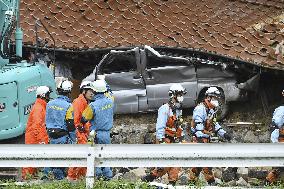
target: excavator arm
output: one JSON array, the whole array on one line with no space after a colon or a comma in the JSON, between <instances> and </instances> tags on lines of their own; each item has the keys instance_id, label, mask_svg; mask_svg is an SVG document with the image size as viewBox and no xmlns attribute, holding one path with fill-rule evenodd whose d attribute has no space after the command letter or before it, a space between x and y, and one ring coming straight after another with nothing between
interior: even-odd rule
<instances>
[{"instance_id":1,"label":"excavator arm","mask_svg":"<svg viewBox=\"0 0 284 189\"><path fill-rule=\"evenodd\" d=\"M6 63L7 65L7 61L3 61L6 59L8 59L11 57L10 50L10 44L12 35L16 28L15 36L16 44L16 52L17 56L22 56L22 41L23 35L21 30L19 26L19 0L0 0L1 15L0 16L0 46L1 44L0 53L0 57L4 60L0 62L0 67L5 65Z\"/></svg>"},{"instance_id":2,"label":"excavator arm","mask_svg":"<svg viewBox=\"0 0 284 189\"><path fill-rule=\"evenodd\" d=\"M28 62L22 58L23 36L23 32L21 31L19 19L19 6L20 0L0 0L0 79L0 140L16 137L22 135L25 131L31 109L36 100L36 94L35 92L38 86L46 86L51 87L54 92L56 90L54 76L43 60L40 61ZM52 92L51 97L56 97L56 93ZM13 51L10 51L12 43L13 41ZM14 54L14 43L16 52Z\"/></svg>"}]
</instances>

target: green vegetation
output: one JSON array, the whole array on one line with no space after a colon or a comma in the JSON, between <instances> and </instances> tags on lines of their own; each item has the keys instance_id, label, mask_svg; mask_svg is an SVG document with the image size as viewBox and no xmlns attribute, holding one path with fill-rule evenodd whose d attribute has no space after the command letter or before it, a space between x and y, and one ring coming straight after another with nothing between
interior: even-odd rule
<instances>
[{"instance_id":1,"label":"green vegetation","mask_svg":"<svg viewBox=\"0 0 284 189\"><path fill-rule=\"evenodd\" d=\"M69 188L76 189L85 189L86 187L86 183L82 180L83 181L74 182L70 182L66 180L62 180L64 181L57 181L49 182L51 181L46 182L34 183L31 182L23 185L18 185L15 183L5 183L8 184L4 186L4 185L0 186L1 188L6 189L71 189ZM140 182L134 182L136 183L119 180L115 180L107 181L99 180L97 181L96 181L93 188L96 189L138 189L136 188L143 189L150 189L153 188L146 183Z\"/></svg>"},{"instance_id":2,"label":"green vegetation","mask_svg":"<svg viewBox=\"0 0 284 189\"><path fill-rule=\"evenodd\" d=\"M69 188L76 189L84 189L86 188L85 181L83 180L76 182L70 182L66 180L62 180L64 181L32 181L25 184L16 183L12 181L8 182L6 182L4 186L3 182L0 186L1 189L71 189ZM157 187L151 186L147 183L143 182L136 181L138 182L130 182L122 180L115 180L107 181L100 180L96 181L93 188L96 189L154 189ZM279 182L277 184L269 186L267 184L266 186L262 186L262 188L267 189L284 189L284 187L283 183ZM192 189L202 189L205 185L205 183L199 182L195 183L189 183L188 186ZM224 187L228 187L229 186L225 186L219 185L220 188ZM237 188L239 187L234 187Z\"/></svg>"},{"instance_id":3,"label":"green vegetation","mask_svg":"<svg viewBox=\"0 0 284 189\"><path fill-rule=\"evenodd\" d=\"M266 189L284 189L284 183L282 181L278 181L278 182L272 185L267 185L263 187Z\"/></svg>"}]
</instances>

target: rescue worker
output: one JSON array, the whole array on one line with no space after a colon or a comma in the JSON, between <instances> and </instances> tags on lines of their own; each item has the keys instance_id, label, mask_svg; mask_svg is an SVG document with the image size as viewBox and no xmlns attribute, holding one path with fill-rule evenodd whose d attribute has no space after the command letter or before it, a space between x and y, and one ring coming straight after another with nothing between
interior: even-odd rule
<instances>
[{"instance_id":1,"label":"rescue worker","mask_svg":"<svg viewBox=\"0 0 284 189\"><path fill-rule=\"evenodd\" d=\"M48 144L49 139L46 130L45 120L46 112L46 107L47 103L50 99L50 94L52 91L49 87L45 86L39 86L36 90L36 96L37 98L34 105L33 106L28 119L25 135L25 144ZM27 175L35 176L36 172L37 174L37 169L32 167L22 168L22 177L23 179L27 179Z\"/></svg>"},{"instance_id":2,"label":"rescue worker","mask_svg":"<svg viewBox=\"0 0 284 189\"><path fill-rule=\"evenodd\" d=\"M71 91L73 84L72 82L66 79L62 79L57 86L58 96L56 99L52 100L47 104L46 113L46 125L48 136L49 136L50 144L68 144L75 143L76 141L75 127L73 117L73 107L70 101L70 97ZM55 178L59 180L63 179L65 176L65 168L51 168Z\"/></svg>"},{"instance_id":3,"label":"rescue worker","mask_svg":"<svg viewBox=\"0 0 284 189\"><path fill-rule=\"evenodd\" d=\"M168 103L164 104L159 108L156 126L156 144L165 143L177 143L182 142L183 131L181 127L182 117L182 109L183 96L187 93L185 88L179 84L174 84L170 87L169 94L170 97ZM161 177L167 173L168 175L169 184L174 186L176 183L180 169L181 168L175 167L168 167L164 168L156 168L148 175L142 178L142 181L152 182L155 178Z\"/></svg>"},{"instance_id":4,"label":"rescue worker","mask_svg":"<svg viewBox=\"0 0 284 189\"><path fill-rule=\"evenodd\" d=\"M83 81L80 86L80 93L79 97L74 100L72 104L73 105L74 113L74 123L76 128L77 144L87 144L91 124L88 121L87 123L83 125L81 124L82 114L84 110L85 110L87 106L93 98L94 97L94 93L93 86L91 81ZM85 176L87 171L86 167L73 167L68 169L68 180L76 180L80 178Z\"/></svg>"},{"instance_id":5,"label":"rescue worker","mask_svg":"<svg viewBox=\"0 0 284 189\"><path fill-rule=\"evenodd\" d=\"M106 96L104 95L107 91L107 89L105 81L101 80L97 80L93 82L93 89L95 93L94 100L94 101L90 103L84 111L82 115L82 118L81 123L86 124L89 120L91 123L91 133L96 133L95 143L99 144L111 144L110 131L113 126L113 118L114 104L113 99ZM96 168L96 175L98 178L102 178L106 180L107 180L111 179L113 175L112 170L108 167L99 167L101 168Z\"/></svg>"},{"instance_id":6,"label":"rescue worker","mask_svg":"<svg viewBox=\"0 0 284 189\"><path fill-rule=\"evenodd\" d=\"M283 143L284 141L284 105L283 105L281 106L280 106L274 110L273 114L271 127L273 128L273 132L271 134L271 142L274 143ZM284 168L282 167L274 167L268 174L266 178L267 183L270 184L274 184L277 180L280 174L284 172ZM282 96L284 97L284 89L282 92Z\"/></svg>"},{"instance_id":7,"label":"rescue worker","mask_svg":"<svg viewBox=\"0 0 284 189\"><path fill-rule=\"evenodd\" d=\"M220 91L215 87L209 87L205 93L205 98L202 102L197 105L193 111L191 126L191 130L193 137L193 142L202 143L210 143L210 138L214 134L224 138L229 141L231 140L231 136L224 130L216 120L216 114L218 110L219 105L218 100L221 96ZM209 185L215 183L215 179L212 172L212 168L191 168L189 172L189 180L194 183L196 182L201 171L202 171Z\"/></svg>"}]
</instances>

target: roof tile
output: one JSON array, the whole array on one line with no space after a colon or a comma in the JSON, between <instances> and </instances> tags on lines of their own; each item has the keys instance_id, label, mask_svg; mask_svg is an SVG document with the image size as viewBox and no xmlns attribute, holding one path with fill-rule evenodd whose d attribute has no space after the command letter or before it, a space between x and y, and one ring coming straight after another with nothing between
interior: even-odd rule
<instances>
[{"instance_id":1,"label":"roof tile","mask_svg":"<svg viewBox=\"0 0 284 189\"><path fill-rule=\"evenodd\" d=\"M200 49L252 62L266 66L275 66L280 67L276 60L281 61L284 59L275 55L275 46L284 40L284 25L282 8L284 8L284 0L217 0L213 3L208 0L202 0L198 2L191 0L169 1L160 0L144 1L137 0L123 1L116 0L100 1L64 0L60 1L48 0L23 0L21 6L21 20L25 38L24 44L35 43L34 36L34 25L35 19L41 19L45 21L47 26L56 39L58 48L80 49L143 45L193 48ZM49 38L46 32L40 29L41 38Z\"/></svg>"}]
</instances>

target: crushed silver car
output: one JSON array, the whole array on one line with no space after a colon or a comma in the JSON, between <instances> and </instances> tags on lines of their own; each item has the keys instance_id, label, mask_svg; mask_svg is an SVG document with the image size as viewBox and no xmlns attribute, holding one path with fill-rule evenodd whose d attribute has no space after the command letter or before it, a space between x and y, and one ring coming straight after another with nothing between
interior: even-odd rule
<instances>
[{"instance_id":1,"label":"crushed silver car","mask_svg":"<svg viewBox=\"0 0 284 189\"><path fill-rule=\"evenodd\" d=\"M173 83L179 83L187 89L188 93L184 96L183 107L186 108L194 107L197 103L201 101L208 86L216 86L222 93L222 99L220 99L222 117L224 117L228 110L228 102L242 100L246 97L246 88L257 86L259 79L258 73L252 77L247 81L240 83L237 82L237 73L228 69L224 69L224 65L220 65L199 62L197 63L191 59L183 57L178 57L166 55L161 55L159 52L148 46L142 48L137 47L129 50L112 50L102 58L102 59L97 65L92 74L84 79L93 81L99 77L103 76L111 88L115 98L115 113L133 113L157 110L162 104L168 102L168 90Z\"/></svg>"}]
</instances>

